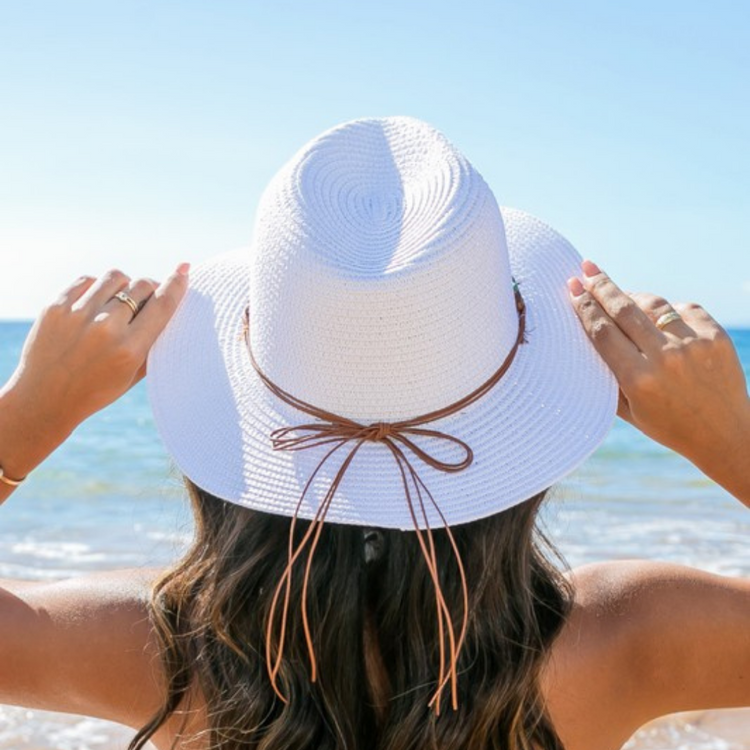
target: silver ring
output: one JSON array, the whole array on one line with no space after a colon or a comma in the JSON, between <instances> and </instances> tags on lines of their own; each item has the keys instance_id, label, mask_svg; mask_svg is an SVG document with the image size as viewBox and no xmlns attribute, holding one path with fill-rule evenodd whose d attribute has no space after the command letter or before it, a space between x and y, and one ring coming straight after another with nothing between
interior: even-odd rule
<instances>
[{"instance_id":1,"label":"silver ring","mask_svg":"<svg viewBox=\"0 0 750 750\"><path fill-rule=\"evenodd\" d=\"M658 329L663 330L666 325L673 322L679 320L683 320L680 314L673 310L672 310L663 314L656 320L655 324Z\"/></svg>"},{"instance_id":2,"label":"silver ring","mask_svg":"<svg viewBox=\"0 0 750 750\"><path fill-rule=\"evenodd\" d=\"M137 302L124 291L119 291L111 298L117 300L128 305L132 312L132 316L131 320L137 315L141 308Z\"/></svg>"}]
</instances>

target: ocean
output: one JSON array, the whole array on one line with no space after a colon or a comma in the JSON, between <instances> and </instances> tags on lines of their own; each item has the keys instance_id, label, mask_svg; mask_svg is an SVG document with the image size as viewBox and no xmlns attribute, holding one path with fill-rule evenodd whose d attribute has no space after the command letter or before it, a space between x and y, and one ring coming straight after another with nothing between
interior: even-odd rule
<instances>
[{"instance_id":1,"label":"ocean","mask_svg":"<svg viewBox=\"0 0 750 750\"><path fill-rule=\"evenodd\" d=\"M112 406L91 418L0 508L0 578L57 579L105 569L166 565L179 556L191 538L192 522L179 479L157 437L143 382ZM604 444L583 466L560 485L542 514L547 530L571 566L607 559L644 558L677 562L720 574L750 577L750 510L706 478L687 461L649 440L619 419ZM77 716L0 706L0 750L121 750L134 732L110 723ZM750 709L674 714L643 727L624 747L630 750L750 750ZM0 324L0 377L4 382L14 369L30 323L5 322ZM731 330L746 372L750 376L750 330Z\"/></svg>"}]
</instances>

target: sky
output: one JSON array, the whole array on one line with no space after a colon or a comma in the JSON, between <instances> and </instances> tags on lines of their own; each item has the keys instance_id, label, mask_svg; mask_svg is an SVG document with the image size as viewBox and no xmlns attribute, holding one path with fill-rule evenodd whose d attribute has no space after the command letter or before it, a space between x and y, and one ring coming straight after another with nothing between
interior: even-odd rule
<instances>
[{"instance_id":1,"label":"sky","mask_svg":"<svg viewBox=\"0 0 750 750\"><path fill-rule=\"evenodd\" d=\"M307 141L338 123L363 116L412 115L437 126L466 155L490 185L499 203L528 211L555 227L586 257L592 258L625 289L656 292L673 301L699 301L726 326L750 325L750 6L744 0L592 2L580 0L343 1L319 0L0 0L0 318L32 318L69 280L117 266L133 276L164 277L181 261L196 262L250 242L258 198L273 174Z\"/></svg>"}]
</instances>

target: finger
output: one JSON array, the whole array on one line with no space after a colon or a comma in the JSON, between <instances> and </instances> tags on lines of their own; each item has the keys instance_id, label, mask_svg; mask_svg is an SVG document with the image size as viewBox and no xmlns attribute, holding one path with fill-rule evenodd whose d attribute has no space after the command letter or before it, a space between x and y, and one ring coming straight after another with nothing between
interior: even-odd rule
<instances>
[{"instance_id":1,"label":"finger","mask_svg":"<svg viewBox=\"0 0 750 750\"><path fill-rule=\"evenodd\" d=\"M592 261L585 261L582 265L584 271L583 286L589 293L593 295L607 314L638 348L645 353L652 354L661 350L667 340L664 335L638 306L633 299L626 294L603 272Z\"/></svg>"},{"instance_id":2,"label":"finger","mask_svg":"<svg viewBox=\"0 0 750 750\"><path fill-rule=\"evenodd\" d=\"M696 333L712 339L718 336L727 335L725 329L699 304L692 302L676 302L673 306L676 311L682 316L685 322Z\"/></svg>"},{"instance_id":3,"label":"finger","mask_svg":"<svg viewBox=\"0 0 750 750\"><path fill-rule=\"evenodd\" d=\"M670 312L676 311L673 305L662 297L648 293L639 292L631 295L636 303L656 325L657 321L664 315ZM695 335L695 331L691 327L684 319L672 321L665 326L661 328L662 332L682 338Z\"/></svg>"},{"instance_id":4,"label":"finger","mask_svg":"<svg viewBox=\"0 0 750 750\"><path fill-rule=\"evenodd\" d=\"M95 317L101 310L101 309L114 294L123 289L129 284L130 278L122 272L116 269L112 269L95 281L90 287L76 302L73 306L73 310L86 309L90 314L91 318Z\"/></svg>"},{"instance_id":5,"label":"finger","mask_svg":"<svg viewBox=\"0 0 750 750\"><path fill-rule=\"evenodd\" d=\"M620 418L632 424L633 420L628 400L620 388L618 395L618 402L617 413Z\"/></svg>"},{"instance_id":6,"label":"finger","mask_svg":"<svg viewBox=\"0 0 750 750\"><path fill-rule=\"evenodd\" d=\"M138 370L131 384L131 387L141 381L146 375L147 370L145 358L144 361Z\"/></svg>"},{"instance_id":7,"label":"finger","mask_svg":"<svg viewBox=\"0 0 750 750\"><path fill-rule=\"evenodd\" d=\"M629 378L635 370L644 366L644 358L634 343L608 315L595 297L583 287L579 279L573 278L568 283L574 308L595 348L610 368L620 384Z\"/></svg>"},{"instance_id":8,"label":"finger","mask_svg":"<svg viewBox=\"0 0 750 750\"><path fill-rule=\"evenodd\" d=\"M140 348L145 355L177 309L187 289L189 264L183 263L178 268L170 277L160 284L132 324L134 339L133 344Z\"/></svg>"},{"instance_id":9,"label":"finger","mask_svg":"<svg viewBox=\"0 0 750 750\"><path fill-rule=\"evenodd\" d=\"M96 277L85 275L80 277L74 282L63 290L57 298L56 303L61 306L70 307L87 291L96 280Z\"/></svg>"},{"instance_id":10,"label":"finger","mask_svg":"<svg viewBox=\"0 0 750 750\"><path fill-rule=\"evenodd\" d=\"M135 317L141 310L158 286L157 282L150 279L140 279L130 283L126 289L120 290L125 292L135 303L138 308L139 312L135 313L127 303L113 296L105 304L101 312L117 319L121 319L127 323L131 323Z\"/></svg>"}]
</instances>

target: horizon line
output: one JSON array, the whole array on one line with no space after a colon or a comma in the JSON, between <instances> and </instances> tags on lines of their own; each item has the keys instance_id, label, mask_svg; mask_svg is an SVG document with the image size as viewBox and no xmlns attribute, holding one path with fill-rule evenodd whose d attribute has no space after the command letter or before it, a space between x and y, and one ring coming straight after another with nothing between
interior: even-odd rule
<instances>
[{"instance_id":1,"label":"horizon line","mask_svg":"<svg viewBox=\"0 0 750 750\"><path fill-rule=\"evenodd\" d=\"M720 322L720 325L728 331L746 331L750 330L750 320L743 322L736 322L724 324ZM1 318L0 316L0 325L10 323L19 323L32 324L37 318L17 318L13 317Z\"/></svg>"}]
</instances>

